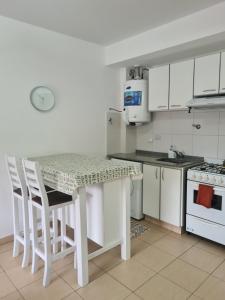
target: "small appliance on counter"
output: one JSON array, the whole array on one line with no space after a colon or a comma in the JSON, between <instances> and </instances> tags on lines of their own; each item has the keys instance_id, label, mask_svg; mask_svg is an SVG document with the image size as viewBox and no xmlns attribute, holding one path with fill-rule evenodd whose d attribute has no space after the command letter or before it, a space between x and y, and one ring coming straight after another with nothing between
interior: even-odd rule
<instances>
[{"instance_id":1,"label":"small appliance on counter","mask_svg":"<svg viewBox=\"0 0 225 300\"><path fill-rule=\"evenodd\" d=\"M186 229L187 231L219 243L225 245L225 170L224 163L220 165L216 164L205 163L203 164L189 169L187 173L187 200L186 223Z\"/></svg>"}]
</instances>

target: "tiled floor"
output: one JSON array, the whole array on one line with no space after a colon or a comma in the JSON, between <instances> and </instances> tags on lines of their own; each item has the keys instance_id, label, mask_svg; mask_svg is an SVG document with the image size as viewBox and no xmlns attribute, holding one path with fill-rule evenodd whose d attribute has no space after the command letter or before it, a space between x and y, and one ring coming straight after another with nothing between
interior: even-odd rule
<instances>
[{"instance_id":1,"label":"tiled floor","mask_svg":"<svg viewBox=\"0 0 225 300\"><path fill-rule=\"evenodd\" d=\"M120 251L118 247L94 259L89 262L90 284L81 289L76 282L76 273L73 268L73 256L71 255L53 265L52 282L48 288L42 288L43 264L39 263L39 270L34 276L30 272L30 266L23 270L20 265L21 257L12 259L12 243L0 246L0 299L11 300L18 300L27 299L34 300L38 299L45 300L54 299L77 300L82 299L89 300L136 300L140 299L153 300L180 300L184 299L197 300L201 299L225 300L225 247L213 243L187 234L180 236L153 225L141 236L132 240L132 257L129 261L125 262L120 259ZM90 251L96 246L90 245Z\"/></svg>"}]
</instances>

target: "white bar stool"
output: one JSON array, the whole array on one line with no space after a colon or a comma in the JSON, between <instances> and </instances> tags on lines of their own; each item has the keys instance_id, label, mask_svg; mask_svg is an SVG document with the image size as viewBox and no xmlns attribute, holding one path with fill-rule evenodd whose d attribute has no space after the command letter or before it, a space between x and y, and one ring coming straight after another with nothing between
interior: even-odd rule
<instances>
[{"instance_id":1,"label":"white bar stool","mask_svg":"<svg viewBox=\"0 0 225 300\"><path fill-rule=\"evenodd\" d=\"M19 256L19 247L21 243L24 248L24 252L23 256L22 265L23 268L27 266L29 262L30 246L29 218L28 198L28 194L24 176L22 166L22 161L12 156L6 156L6 163L11 185L12 190L13 208L13 218L14 240L13 253L13 257ZM21 203L22 209L22 221L23 227L21 231L20 227L20 222L19 203Z\"/></svg>"},{"instance_id":2,"label":"white bar stool","mask_svg":"<svg viewBox=\"0 0 225 300\"><path fill-rule=\"evenodd\" d=\"M37 260L39 256L44 262L44 273L43 284L46 288L50 281L51 265L55 261L75 251L75 240L70 239L66 234L65 215L65 207L69 205L74 205L74 213L75 211L75 202L72 197L63 193L57 191L53 191L49 193L46 193L39 165L37 162L27 160L23 160L23 166L26 182L29 192L29 198L31 202L32 222L32 273L37 272ZM50 213L52 212L54 216L58 209L61 209L61 236L55 236L51 239L50 230ZM37 235L37 210L41 212L42 225L43 241L40 240ZM54 251L54 245L58 245L58 242L61 242L61 248L59 252ZM70 246L66 249L66 242ZM44 243L44 249L40 246ZM51 243L53 246L53 252L51 248Z\"/></svg>"}]
</instances>

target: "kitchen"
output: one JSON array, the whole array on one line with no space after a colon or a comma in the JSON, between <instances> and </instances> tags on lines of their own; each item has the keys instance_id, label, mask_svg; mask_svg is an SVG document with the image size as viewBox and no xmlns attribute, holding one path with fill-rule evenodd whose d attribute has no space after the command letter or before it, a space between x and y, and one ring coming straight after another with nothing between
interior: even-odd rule
<instances>
[{"instance_id":1,"label":"kitchen","mask_svg":"<svg viewBox=\"0 0 225 300\"><path fill-rule=\"evenodd\" d=\"M102 1L95 1L92 7L90 1L75 1L68 6L56 1L54 13L49 0L44 13L40 3L32 1L33 5L24 0L22 4L6 1L0 5L1 57L1 90L0 133L1 137L0 170L1 185L0 192L1 213L0 234L0 299L39 299L40 295L46 299L225 299L225 253L223 201L224 195L223 162L225 158L225 103L224 99L225 77L225 30L224 1L192 1L186 4L174 0L164 1L144 1L143 8L137 3L110 1L103 5ZM42 190L44 197L57 192L72 195L75 207L75 217L65 223L73 229L68 236L60 237L65 229L63 213L58 216L59 230L55 224L54 213L50 214L54 239L62 243L58 250L53 242L53 251L65 251L66 257L59 252L51 259L60 258L52 264L50 281L44 270L42 260L48 265L48 261L35 245L35 237L27 237L32 246L30 250L41 256L37 264L36 257L30 255L23 269L20 262L26 247L20 247L19 257L13 257L13 212L11 192L5 157L12 154L22 159L29 192L36 193L35 186L29 186L30 175L25 170L37 167L36 162L40 164L43 180L53 191ZM63 247L65 241L71 244L71 249ZM32 223L36 214L28 213ZM13 168L13 160L9 164L9 170ZM75 231L75 245L71 240ZM130 4L130 15L125 13ZM42 209L37 203L33 203L36 208ZM61 172L63 176L53 177ZM117 18L121 22L117 28ZM89 206L86 212L85 201ZM84 187L79 181L86 182ZM130 213L132 218L130 231Z\"/></svg>"}]
</instances>

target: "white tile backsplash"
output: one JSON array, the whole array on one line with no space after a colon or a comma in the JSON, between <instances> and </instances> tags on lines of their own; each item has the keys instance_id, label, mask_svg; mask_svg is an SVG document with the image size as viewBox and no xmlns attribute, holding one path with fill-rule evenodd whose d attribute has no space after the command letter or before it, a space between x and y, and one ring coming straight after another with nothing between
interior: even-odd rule
<instances>
[{"instance_id":1,"label":"white tile backsplash","mask_svg":"<svg viewBox=\"0 0 225 300\"><path fill-rule=\"evenodd\" d=\"M221 136L223 135L219 136L218 152L218 158L221 159L225 159L225 136Z\"/></svg>"},{"instance_id":2,"label":"white tile backsplash","mask_svg":"<svg viewBox=\"0 0 225 300\"><path fill-rule=\"evenodd\" d=\"M216 158L217 157L218 141L218 136L199 135L194 135L193 138L193 155L199 156L203 156L202 154L204 153L204 157L212 158Z\"/></svg>"},{"instance_id":3,"label":"white tile backsplash","mask_svg":"<svg viewBox=\"0 0 225 300\"><path fill-rule=\"evenodd\" d=\"M225 159L225 111L205 110L198 111L196 110L189 114L185 111L163 112L159 112L153 113L152 123L137 128L137 149L142 150L152 150L162 152L167 152L171 144L174 145L177 150L183 151L188 155L197 155L212 159ZM201 125L201 129L198 130L191 125L196 123Z\"/></svg>"},{"instance_id":4,"label":"white tile backsplash","mask_svg":"<svg viewBox=\"0 0 225 300\"><path fill-rule=\"evenodd\" d=\"M172 135L172 140L171 144L174 145L175 149L177 149L185 154L192 155L193 153L193 144L192 139L193 141L193 136L190 134L174 134L176 135Z\"/></svg>"},{"instance_id":5,"label":"white tile backsplash","mask_svg":"<svg viewBox=\"0 0 225 300\"><path fill-rule=\"evenodd\" d=\"M194 124L200 124L201 126L201 128L199 129L193 128L193 134L200 135L218 135L219 133L219 112L217 111L206 111L202 112L195 111L193 114L193 120Z\"/></svg>"},{"instance_id":6,"label":"white tile backsplash","mask_svg":"<svg viewBox=\"0 0 225 300\"><path fill-rule=\"evenodd\" d=\"M224 112L220 112L219 125L219 135L225 135L225 112L223 111Z\"/></svg>"}]
</instances>

